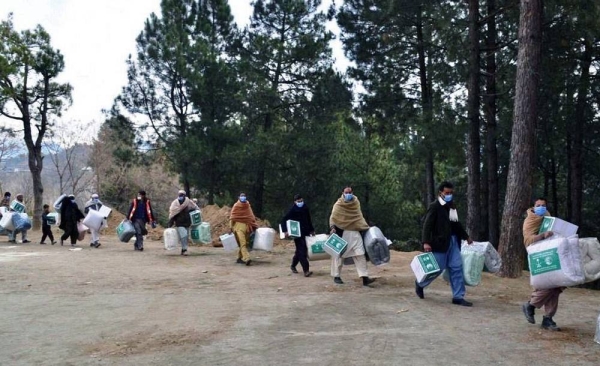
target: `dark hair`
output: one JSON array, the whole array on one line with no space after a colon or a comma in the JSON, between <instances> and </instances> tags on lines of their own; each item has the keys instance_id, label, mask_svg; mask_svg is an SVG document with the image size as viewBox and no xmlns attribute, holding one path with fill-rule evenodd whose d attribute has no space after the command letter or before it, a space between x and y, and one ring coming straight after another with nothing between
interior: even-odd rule
<instances>
[{"instance_id":1,"label":"dark hair","mask_svg":"<svg viewBox=\"0 0 600 366\"><path fill-rule=\"evenodd\" d=\"M246 193L242 191L242 192L239 193L239 196L244 195L246 195Z\"/></svg>"},{"instance_id":2,"label":"dark hair","mask_svg":"<svg viewBox=\"0 0 600 366\"><path fill-rule=\"evenodd\" d=\"M48 204L44 204L43 207L43 209L49 208L49 205Z\"/></svg>"},{"instance_id":3,"label":"dark hair","mask_svg":"<svg viewBox=\"0 0 600 366\"><path fill-rule=\"evenodd\" d=\"M7 191L7 192L4 193L4 196L11 196L11 193Z\"/></svg>"},{"instance_id":4,"label":"dark hair","mask_svg":"<svg viewBox=\"0 0 600 366\"><path fill-rule=\"evenodd\" d=\"M146 191L144 190L140 190L138 193L141 195L145 196L146 195Z\"/></svg>"},{"instance_id":5,"label":"dark hair","mask_svg":"<svg viewBox=\"0 0 600 366\"><path fill-rule=\"evenodd\" d=\"M450 189L454 189L454 185L450 182L448 181L444 181L439 185L438 190L440 192L441 192L446 188Z\"/></svg>"},{"instance_id":6,"label":"dark hair","mask_svg":"<svg viewBox=\"0 0 600 366\"><path fill-rule=\"evenodd\" d=\"M542 196L537 197L534 201L535 202L539 200L541 200L547 203L547 199L544 197Z\"/></svg>"},{"instance_id":7,"label":"dark hair","mask_svg":"<svg viewBox=\"0 0 600 366\"><path fill-rule=\"evenodd\" d=\"M295 194L294 197L294 201L296 201L303 198L300 194Z\"/></svg>"}]
</instances>

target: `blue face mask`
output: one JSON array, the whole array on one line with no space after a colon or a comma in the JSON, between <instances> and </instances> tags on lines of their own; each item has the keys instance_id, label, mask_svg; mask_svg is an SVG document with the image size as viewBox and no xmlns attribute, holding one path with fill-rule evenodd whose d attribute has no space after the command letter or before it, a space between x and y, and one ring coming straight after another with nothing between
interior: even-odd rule
<instances>
[{"instance_id":1,"label":"blue face mask","mask_svg":"<svg viewBox=\"0 0 600 366\"><path fill-rule=\"evenodd\" d=\"M353 194L351 193L344 193L344 197L345 201L349 202L350 201L353 199Z\"/></svg>"},{"instance_id":2,"label":"blue face mask","mask_svg":"<svg viewBox=\"0 0 600 366\"><path fill-rule=\"evenodd\" d=\"M73 203L76 203L76 200L75 199L71 199L72 204Z\"/></svg>"},{"instance_id":3,"label":"blue face mask","mask_svg":"<svg viewBox=\"0 0 600 366\"><path fill-rule=\"evenodd\" d=\"M185 200L185 196L178 196L178 198L179 202L183 202Z\"/></svg>"},{"instance_id":4,"label":"blue face mask","mask_svg":"<svg viewBox=\"0 0 600 366\"><path fill-rule=\"evenodd\" d=\"M539 207L534 207L534 213L539 216L543 216L547 211L547 208L544 206L537 206Z\"/></svg>"},{"instance_id":5,"label":"blue face mask","mask_svg":"<svg viewBox=\"0 0 600 366\"><path fill-rule=\"evenodd\" d=\"M304 206L304 202L296 202L296 206L300 208Z\"/></svg>"},{"instance_id":6,"label":"blue face mask","mask_svg":"<svg viewBox=\"0 0 600 366\"><path fill-rule=\"evenodd\" d=\"M453 195L451 194L447 195L445 195L444 198L443 198L445 202L451 202L453 198Z\"/></svg>"},{"instance_id":7,"label":"blue face mask","mask_svg":"<svg viewBox=\"0 0 600 366\"><path fill-rule=\"evenodd\" d=\"M98 203L99 201L99 199L97 198L95 198L91 200L95 203Z\"/></svg>"},{"instance_id":8,"label":"blue face mask","mask_svg":"<svg viewBox=\"0 0 600 366\"><path fill-rule=\"evenodd\" d=\"M248 199L244 196L240 196L239 198L240 202L245 203L247 200Z\"/></svg>"}]
</instances>

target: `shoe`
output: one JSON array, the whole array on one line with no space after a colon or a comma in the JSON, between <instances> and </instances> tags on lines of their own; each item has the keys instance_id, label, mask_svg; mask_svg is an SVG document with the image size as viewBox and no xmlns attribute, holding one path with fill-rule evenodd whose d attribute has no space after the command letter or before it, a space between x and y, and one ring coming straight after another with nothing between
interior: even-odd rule
<instances>
[{"instance_id":1,"label":"shoe","mask_svg":"<svg viewBox=\"0 0 600 366\"><path fill-rule=\"evenodd\" d=\"M309 277L314 273L311 271L306 271L305 273L304 271L304 275L305 277Z\"/></svg>"},{"instance_id":2,"label":"shoe","mask_svg":"<svg viewBox=\"0 0 600 366\"><path fill-rule=\"evenodd\" d=\"M551 317L544 316L543 319L541 326L542 329L546 329L554 331L559 331L561 330L552 319Z\"/></svg>"},{"instance_id":3,"label":"shoe","mask_svg":"<svg viewBox=\"0 0 600 366\"><path fill-rule=\"evenodd\" d=\"M344 283L340 277L335 277L334 279L334 283L338 284L342 284Z\"/></svg>"},{"instance_id":4,"label":"shoe","mask_svg":"<svg viewBox=\"0 0 600 366\"><path fill-rule=\"evenodd\" d=\"M374 282L375 282L375 279L372 279L368 277L362 277L363 282L363 286L367 286L367 287Z\"/></svg>"},{"instance_id":5,"label":"shoe","mask_svg":"<svg viewBox=\"0 0 600 366\"><path fill-rule=\"evenodd\" d=\"M95 247L95 243L91 242L93 243L90 243L90 247Z\"/></svg>"},{"instance_id":6,"label":"shoe","mask_svg":"<svg viewBox=\"0 0 600 366\"><path fill-rule=\"evenodd\" d=\"M250 266L252 261L249 259L249 260L245 262L246 267L247 266Z\"/></svg>"},{"instance_id":7,"label":"shoe","mask_svg":"<svg viewBox=\"0 0 600 366\"><path fill-rule=\"evenodd\" d=\"M53 242L50 244L54 245L58 242L54 241L51 241Z\"/></svg>"},{"instance_id":8,"label":"shoe","mask_svg":"<svg viewBox=\"0 0 600 366\"><path fill-rule=\"evenodd\" d=\"M240 258L239 257L236 261L237 264L245 264L245 262Z\"/></svg>"},{"instance_id":9,"label":"shoe","mask_svg":"<svg viewBox=\"0 0 600 366\"><path fill-rule=\"evenodd\" d=\"M417 296L421 299L424 299L424 288L418 285L417 281L415 281L415 292Z\"/></svg>"},{"instance_id":10,"label":"shoe","mask_svg":"<svg viewBox=\"0 0 600 366\"><path fill-rule=\"evenodd\" d=\"M141 247L140 246L139 251L143 251L142 252L145 250L143 249L145 248Z\"/></svg>"},{"instance_id":11,"label":"shoe","mask_svg":"<svg viewBox=\"0 0 600 366\"><path fill-rule=\"evenodd\" d=\"M181 255L184 256L188 256L187 250L183 249L182 248Z\"/></svg>"},{"instance_id":12,"label":"shoe","mask_svg":"<svg viewBox=\"0 0 600 366\"><path fill-rule=\"evenodd\" d=\"M452 299L452 304L459 305L463 306L470 307L474 304L466 300L462 299Z\"/></svg>"},{"instance_id":13,"label":"shoe","mask_svg":"<svg viewBox=\"0 0 600 366\"><path fill-rule=\"evenodd\" d=\"M72 247L75 247L77 245L75 244L71 244Z\"/></svg>"},{"instance_id":14,"label":"shoe","mask_svg":"<svg viewBox=\"0 0 600 366\"><path fill-rule=\"evenodd\" d=\"M7 242L12 243L16 243L16 240L10 240Z\"/></svg>"},{"instance_id":15,"label":"shoe","mask_svg":"<svg viewBox=\"0 0 600 366\"><path fill-rule=\"evenodd\" d=\"M28 243L32 242L31 241L26 239L22 241L23 244Z\"/></svg>"},{"instance_id":16,"label":"shoe","mask_svg":"<svg viewBox=\"0 0 600 366\"><path fill-rule=\"evenodd\" d=\"M38 243L41 245L45 245L47 243L43 242Z\"/></svg>"},{"instance_id":17,"label":"shoe","mask_svg":"<svg viewBox=\"0 0 600 366\"><path fill-rule=\"evenodd\" d=\"M293 266L290 267L290 268L292 272L296 274L298 273L297 269Z\"/></svg>"},{"instance_id":18,"label":"shoe","mask_svg":"<svg viewBox=\"0 0 600 366\"><path fill-rule=\"evenodd\" d=\"M60 241L61 246L65 245L64 244L64 240L62 238Z\"/></svg>"},{"instance_id":19,"label":"shoe","mask_svg":"<svg viewBox=\"0 0 600 366\"><path fill-rule=\"evenodd\" d=\"M522 310L524 314L527 321L532 324L535 324L535 317L534 319L535 311L535 307L533 306L528 302L523 304L522 305Z\"/></svg>"},{"instance_id":20,"label":"shoe","mask_svg":"<svg viewBox=\"0 0 600 366\"><path fill-rule=\"evenodd\" d=\"M95 248L99 248L101 245L101 243L97 242L95 244Z\"/></svg>"}]
</instances>

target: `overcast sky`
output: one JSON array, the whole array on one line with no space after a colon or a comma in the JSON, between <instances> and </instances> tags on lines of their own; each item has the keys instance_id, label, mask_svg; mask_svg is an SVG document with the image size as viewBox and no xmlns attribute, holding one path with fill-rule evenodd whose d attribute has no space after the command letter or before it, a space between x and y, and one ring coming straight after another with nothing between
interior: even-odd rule
<instances>
[{"instance_id":1,"label":"overcast sky","mask_svg":"<svg viewBox=\"0 0 600 366\"><path fill-rule=\"evenodd\" d=\"M125 59L135 51L135 40L143 28L144 22L152 12L160 14L160 0L0 0L0 19L5 20L12 11L15 28L19 30L33 28L40 23L51 36L52 47L60 49L65 58L65 69L58 80L62 82L69 82L73 87L73 104L64 115L64 120L86 123L93 120L98 124L104 120L100 109L111 107L113 101L127 81ZM234 17L240 26L247 25L252 11L249 0L229 0ZM345 69L347 62L337 40L333 46L338 68ZM329 24L329 28L337 34L338 29L335 24ZM331 0L324 0L324 5L329 4ZM5 119L1 123L7 123Z\"/></svg>"}]
</instances>

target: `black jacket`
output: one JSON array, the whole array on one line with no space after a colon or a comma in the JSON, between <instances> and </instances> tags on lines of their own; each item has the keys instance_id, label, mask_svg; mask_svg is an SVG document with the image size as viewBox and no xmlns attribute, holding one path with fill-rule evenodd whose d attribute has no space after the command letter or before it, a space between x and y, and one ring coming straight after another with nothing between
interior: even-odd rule
<instances>
[{"instance_id":1,"label":"black jacket","mask_svg":"<svg viewBox=\"0 0 600 366\"><path fill-rule=\"evenodd\" d=\"M461 222L451 222L449 218L449 211L452 204L441 205L437 198L436 201L432 202L429 207L424 222L422 236L422 243L429 243L433 252L447 252L450 242L451 236L456 235L459 239L466 240L469 236L460 223Z\"/></svg>"},{"instance_id":2,"label":"black jacket","mask_svg":"<svg viewBox=\"0 0 600 366\"><path fill-rule=\"evenodd\" d=\"M315 231L311 220L310 212L306 204L302 207L298 207L295 203L281 221L281 225L283 232L287 232L287 226L286 222L289 220L298 221L300 224L301 236L308 236Z\"/></svg>"},{"instance_id":3,"label":"black jacket","mask_svg":"<svg viewBox=\"0 0 600 366\"><path fill-rule=\"evenodd\" d=\"M61 222L59 228L65 231L65 233L78 233L77 223L85 217L78 207L76 203L72 203L68 197L66 197L62 200L61 207Z\"/></svg>"},{"instance_id":4,"label":"black jacket","mask_svg":"<svg viewBox=\"0 0 600 366\"><path fill-rule=\"evenodd\" d=\"M183 227L187 228L191 226L191 219L190 214L189 216L190 210L188 209L184 209L176 215L170 219L168 223L168 227L172 227L174 223L176 227Z\"/></svg>"}]
</instances>

